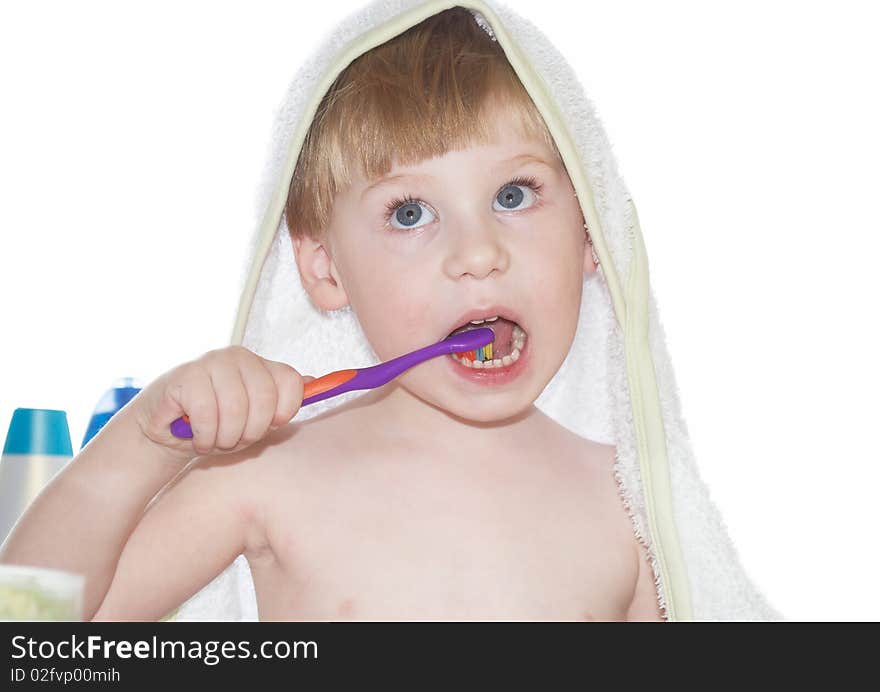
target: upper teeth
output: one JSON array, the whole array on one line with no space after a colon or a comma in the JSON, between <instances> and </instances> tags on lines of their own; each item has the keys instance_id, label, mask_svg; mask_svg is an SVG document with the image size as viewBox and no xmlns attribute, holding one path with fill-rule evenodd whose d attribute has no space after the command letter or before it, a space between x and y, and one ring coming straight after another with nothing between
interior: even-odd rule
<instances>
[{"instance_id":1,"label":"upper teeth","mask_svg":"<svg viewBox=\"0 0 880 692\"><path fill-rule=\"evenodd\" d=\"M470 323L473 324L481 324L485 322L493 322L497 320L499 316L493 316L493 317L477 320L471 320Z\"/></svg>"}]
</instances>

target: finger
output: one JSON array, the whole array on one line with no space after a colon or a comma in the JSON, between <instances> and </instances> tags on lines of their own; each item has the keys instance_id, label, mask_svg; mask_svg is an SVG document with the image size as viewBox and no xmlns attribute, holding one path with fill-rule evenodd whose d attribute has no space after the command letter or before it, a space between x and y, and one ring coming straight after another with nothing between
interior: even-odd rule
<instances>
[{"instance_id":1,"label":"finger","mask_svg":"<svg viewBox=\"0 0 880 692\"><path fill-rule=\"evenodd\" d=\"M231 450L237 446L242 436L247 419L248 411L248 402L247 393L239 369L234 361L219 361L209 370L218 405L218 427L215 447L222 450Z\"/></svg>"},{"instance_id":2,"label":"finger","mask_svg":"<svg viewBox=\"0 0 880 692\"><path fill-rule=\"evenodd\" d=\"M246 390L248 399L248 415L241 442L246 445L250 445L264 437L272 423L275 413L278 395L277 387L272 376L259 357L254 357L241 362L239 366L240 374Z\"/></svg>"},{"instance_id":3,"label":"finger","mask_svg":"<svg viewBox=\"0 0 880 692\"><path fill-rule=\"evenodd\" d=\"M301 406L302 396L302 383L305 378L300 376L298 372L288 364L279 362L266 360L264 364L274 379L278 393L278 399L275 414L272 423L272 427L279 427L289 422L296 414Z\"/></svg>"},{"instance_id":4,"label":"finger","mask_svg":"<svg viewBox=\"0 0 880 692\"><path fill-rule=\"evenodd\" d=\"M189 368L181 381L168 385L167 396L178 403L180 411L188 416L192 433L193 449L199 454L208 454L214 449L218 420L217 402L213 386L208 372L201 367L195 366ZM175 413L175 418L181 414Z\"/></svg>"}]
</instances>

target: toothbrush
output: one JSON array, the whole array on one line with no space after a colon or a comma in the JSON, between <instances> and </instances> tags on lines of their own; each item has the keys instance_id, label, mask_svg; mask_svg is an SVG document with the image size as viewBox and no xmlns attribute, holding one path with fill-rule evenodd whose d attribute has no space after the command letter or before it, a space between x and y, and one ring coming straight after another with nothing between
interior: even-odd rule
<instances>
[{"instance_id":1,"label":"toothbrush","mask_svg":"<svg viewBox=\"0 0 880 692\"><path fill-rule=\"evenodd\" d=\"M301 407L351 391L377 388L387 383L410 368L426 360L439 356L465 352L477 349L494 341L494 333L491 328L483 327L450 336L439 342L371 367L335 371L309 382L305 385ZM170 428L172 434L176 437L185 439L193 438L188 416L184 415L171 423Z\"/></svg>"}]
</instances>

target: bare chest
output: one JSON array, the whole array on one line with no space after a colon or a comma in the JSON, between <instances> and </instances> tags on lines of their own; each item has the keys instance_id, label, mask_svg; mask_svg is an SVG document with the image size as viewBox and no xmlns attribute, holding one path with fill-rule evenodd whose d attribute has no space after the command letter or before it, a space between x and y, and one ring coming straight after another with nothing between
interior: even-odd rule
<instances>
[{"instance_id":1,"label":"bare chest","mask_svg":"<svg viewBox=\"0 0 880 692\"><path fill-rule=\"evenodd\" d=\"M562 465L548 467L538 458L531 463L489 464L481 468L445 467L427 459L402 465L374 460L340 469L291 474L290 488L279 482L267 506L267 543L271 548L256 556L249 556L262 620L623 620L637 575L632 529L620 503L611 470L574 472Z\"/></svg>"}]
</instances>

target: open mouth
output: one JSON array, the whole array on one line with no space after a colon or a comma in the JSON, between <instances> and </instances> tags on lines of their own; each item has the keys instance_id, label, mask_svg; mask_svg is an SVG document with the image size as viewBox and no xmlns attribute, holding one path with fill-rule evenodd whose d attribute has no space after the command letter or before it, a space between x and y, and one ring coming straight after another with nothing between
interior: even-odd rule
<instances>
[{"instance_id":1,"label":"open mouth","mask_svg":"<svg viewBox=\"0 0 880 692\"><path fill-rule=\"evenodd\" d=\"M479 369L498 369L509 367L519 359L527 339L527 334L518 323L500 316L491 316L486 318L472 320L451 332L449 336L474 329L485 327L490 327L496 336L493 342L473 351L451 354L452 358L465 367Z\"/></svg>"}]
</instances>

